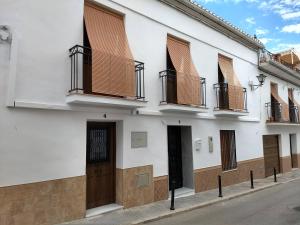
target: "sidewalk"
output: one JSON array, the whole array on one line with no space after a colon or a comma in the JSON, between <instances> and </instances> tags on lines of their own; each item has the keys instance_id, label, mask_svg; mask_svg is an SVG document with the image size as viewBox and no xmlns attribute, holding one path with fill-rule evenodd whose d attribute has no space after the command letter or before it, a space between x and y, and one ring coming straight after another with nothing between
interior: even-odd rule
<instances>
[{"instance_id":1,"label":"sidewalk","mask_svg":"<svg viewBox=\"0 0 300 225\"><path fill-rule=\"evenodd\" d=\"M277 175L278 182L274 184L273 177L269 177L264 179L255 180L254 183L255 189L250 189L250 181L230 186L223 188L223 198L218 198L218 190L216 189L204 192L201 192L191 196L175 199L175 210L170 212L170 201L168 200L157 202L143 206L123 210L123 209L109 213L89 218L83 219L63 224L80 225L88 224L107 225L133 225L145 223L188 211L206 206L216 203L252 193L261 190L285 183L292 181L296 179L300 179L300 169L294 169L293 171L282 175Z\"/></svg>"}]
</instances>

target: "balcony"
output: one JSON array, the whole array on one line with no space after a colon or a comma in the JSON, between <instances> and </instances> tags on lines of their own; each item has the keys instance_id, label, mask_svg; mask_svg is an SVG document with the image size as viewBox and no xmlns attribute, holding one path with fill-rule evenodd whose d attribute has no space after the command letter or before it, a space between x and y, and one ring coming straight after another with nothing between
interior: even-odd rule
<instances>
[{"instance_id":1,"label":"balcony","mask_svg":"<svg viewBox=\"0 0 300 225\"><path fill-rule=\"evenodd\" d=\"M299 116L299 111L298 106L289 106L289 120L284 120L283 115L283 109L282 104L276 101L272 101L274 102L269 102L265 104L265 105L267 112L267 125L276 125L274 126L283 125L300 125Z\"/></svg>"},{"instance_id":2,"label":"balcony","mask_svg":"<svg viewBox=\"0 0 300 225\"><path fill-rule=\"evenodd\" d=\"M248 115L247 104L247 89L242 87L236 86L231 85L231 90L234 90L233 91L242 89L242 95L237 94L233 93L234 94L229 95L229 85L226 83L217 83L213 86L215 91L216 97L216 106L214 109L214 115L216 116L233 117L246 116Z\"/></svg>"},{"instance_id":3,"label":"balcony","mask_svg":"<svg viewBox=\"0 0 300 225\"><path fill-rule=\"evenodd\" d=\"M281 78L290 82L297 85L300 85L300 69L282 60L279 59L281 58L277 55L279 54L273 54L265 49L260 51L259 60L259 69L267 73L274 74L280 78Z\"/></svg>"},{"instance_id":4,"label":"balcony","mask_svg":"<svg viewBox=\"0 0 300 225\"><path fill-rule=\"evenodd\" d=\"M199 86L197 84L196 87L200 88L197 90L185 90L190 93L185 94L195 93L193 92L198 93L197 100L194 104L180 104L178 101L178 95L177 78L176 71L172 70L164 70L159 73L159 78L161 79L162 89L162 99L160 102L160 111L165 112L177 112L194 113L198 113L207 112L206 103L206 82L205 78L200 77ZM187 82L191 84L193 82L192 79L187 78Z\"/></svg>"},{"instance_id":5,"label":"balcony","mask_svg":"<svg viewBox=\"0 0 300 225\"><path fill-rule=\"evenodd\" d=\"M128 67L134 63L134 72L132 69L134 79L130 80L135 92L134 96L121 96L112 94L93 92L92 70L93 70L92 63L92 48L76 45L69 49L69 56L71 60L71 69L70 88L65 101L70 104L89 105L126 108L131 109L142 107L144 107L146 103L145 98L144 75L144 63L127 59L122 58L115 56L97 52L100 56L97 62L100 66L106 60L105 62L107 66L105 72L109 75L111 75L115 68L119 66L118 62L122 62L125 67L124 73L126 73ZM114 80L113 86L109 87L117 90L120 86L124 86L123 80ZM101 86L101 82L96 84ZM126 60L127 60L125 65L123 62ZM108 76L107 79L113 79Z\"/></svg>"}]
</instances>

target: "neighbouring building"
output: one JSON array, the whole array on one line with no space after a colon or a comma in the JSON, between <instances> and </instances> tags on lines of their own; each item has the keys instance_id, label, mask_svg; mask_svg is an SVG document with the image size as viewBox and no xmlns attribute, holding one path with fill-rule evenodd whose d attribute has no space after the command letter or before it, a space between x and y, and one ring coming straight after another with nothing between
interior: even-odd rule
<instances>
[{"instance_id":1,"label":"neighbouring building","mask_svg":"<svg viewBox=\"0 0 300 225\"><path fill-rule=\"evenodd\" d=\"M185 0L66 0L62 1L12 0L1 5L0 12L0 198L0 225L46 225L77 219L108 209L127 208L167 199L172 185L176 190L176 195L181 196L216 188L218 175L222 176L223 185L230 185L248 180L251 169L256 179L272 175L274 167L277 172L288 172L293 167L300 167L299 124L300 84L299 57L294 50L273 54L268 52L260 42L191 1ZM256 77L262 78L260 86Z\"/></svg>"}]
</instances>

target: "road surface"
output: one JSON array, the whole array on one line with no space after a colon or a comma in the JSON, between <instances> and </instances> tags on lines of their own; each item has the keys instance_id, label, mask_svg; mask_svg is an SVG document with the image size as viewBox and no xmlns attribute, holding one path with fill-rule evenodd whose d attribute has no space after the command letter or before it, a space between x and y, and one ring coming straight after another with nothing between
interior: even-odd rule
<instances>
[{"instance_id":1,"label":"road surface","mask_svg":"<svg viewBox=\"0 0 300 225\"><path fill-rule=\"evenodd\" d=\"M300 224L300 180L296 180L288 183L277 186L242 197L196 210L149 223L146 225L296 225Z\"/></svg>"}]
</instances>

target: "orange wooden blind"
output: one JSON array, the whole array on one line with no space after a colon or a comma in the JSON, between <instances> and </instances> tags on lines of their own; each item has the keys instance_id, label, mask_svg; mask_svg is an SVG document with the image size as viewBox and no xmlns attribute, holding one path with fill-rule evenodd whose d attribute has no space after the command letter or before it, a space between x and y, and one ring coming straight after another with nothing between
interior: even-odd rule
<instances>
[{"instance_id":1,"label":"orange wooden blind","mask_svg":"<svg viewBox=\"0 0 300 225\"><path fill-rule=\"evenodd\" d=\"M289 121L289 108L287 103L279 96L278 91L278 85L274 83L272 83L271 86L271 95L280 103L281 103L282 108L281 117L282 115L282 120L285 121Z\"/></svg>"},{"instance_id":2,"label":"orange wooden blind","mask_svg":"<svg viewBox=\"0 0 300 225\"><path fill-rule=\"evenodd\" d=\"M135 96L135 67L133 57L129 47L124 25L123 16L114 13L88 2L85 2L84 11L84 20L88 37L92 50L92 92L97 93L120 96L126 96L131 97Z\"/></svg>"},{"instance_id":3,"label":"orange wooden blind","mask_svg":"<svg viewBox=\"0 0 300 225\"><path fill-rule=\"evenodd\" d=\"M228 83L228 90L229 108L235 110L243 110L244 108L244 101L245 101L244 97L243 88L240 83L234 71L233 67L233 63L232 59L229 58L220 54L218 56L218 63L223 76L225 81Z\"/></svg>"},{"instance_id":4,"label":"orange wooden blind","mask_svg":"<svg viewBox=\"0 0 300 225\"><path fill-rule=\"evenodd\" d=\"M190 50L189 43L183 41L168 35L167 40L167 46L170 57L176 71L177 87L177 100L178 104L197 105L201 105L200 77L197 72L192 60Z\"/></svg>"}]
</instances>

